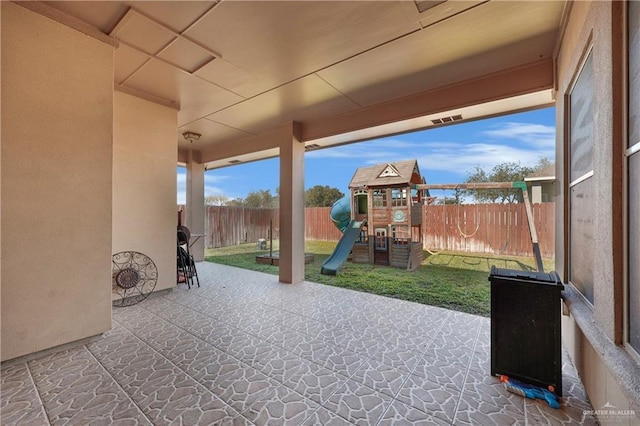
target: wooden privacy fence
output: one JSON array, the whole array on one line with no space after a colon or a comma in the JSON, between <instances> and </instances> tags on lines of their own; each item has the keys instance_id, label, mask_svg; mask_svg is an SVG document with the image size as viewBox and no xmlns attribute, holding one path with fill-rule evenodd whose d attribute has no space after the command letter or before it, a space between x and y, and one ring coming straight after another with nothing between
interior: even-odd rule
<instances>
[{"instance_id":1,"label":"wooden privacy fence","mask_svg":"<svg viewBox=\"0 0 640 426\"><path fill-rule=\"evenodd\" d=\"M332 241L338 241L342 236L342 232L339 231L331 220L330 215L331 207L307 207L305 210L305 239L311 240Z\"/></svg>"},{"instance_id":2,"label":"wooden privacy fence","mask_svg":"<svg viewBox=\"0 0 640 426\"><path fill-rule=\"evenodd\" d=\"M268 239L269 235L270 225L273 229L273 239L279 239L279 209L234 207L222 206L206 206L205 219L205 244L207 248L225 247L250 242L255 242L261 238Z\"/></svg>"},{"instance_id":3,"label":"wooden privacy fence","mask_svg":"<svg viewBox=\"0 0 640 426\"><path fill-rule=\"evenodd\" d=\"M423 248L433 251L441 250L512 255L517 256L532 256L533 249L524 203L516 204L435 205L423 207ZM553 258L555 253L555 203L532 204L533 216L542 257Z\"/></svg>"},{"instance_id":4,"label":"wooden privacy fence","mask_svg":"<svg viewBox=\"0 0 640 426\"><path fill-rule=\"evenodd\" d=\"M523 256L532 256L532 246L524 204L490 204L464 205L435 205L422 207L423 221L423 248L433 251L443 250ZM269 239L270 220L273 224L273 239L279 239L279 209L258 209L222 206L207 206L205 221L206 247L222 247L256 241L260 238ZM305 240L338 241L342 235L336 228L330 218L330 207L313 207L305 209ZM533 214L542 257L553 258L555 245L555 217L554 203L532 204Z\"/></svg>"}]
</instances>

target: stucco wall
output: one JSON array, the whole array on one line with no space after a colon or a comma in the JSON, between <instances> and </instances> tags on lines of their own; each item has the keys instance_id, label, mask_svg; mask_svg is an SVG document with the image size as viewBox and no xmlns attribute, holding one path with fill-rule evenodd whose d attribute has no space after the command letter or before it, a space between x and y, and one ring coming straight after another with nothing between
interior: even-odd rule
<instances>
[{"instance_id":1,"label":"stucco wall","mask_svg":"<svg viewBox=\"0 0 640 426\"><path fill-rule=\"evenodd\" d=\"M1 225L2 279L2 361L101 333L111 328L111 270L113 47L12 3L2 2L2 66L1 70L2 122L2 164L1 168L2 202Z\"/></svg>"},{"instance_id":2,"label":"stucco wall","mask_svg":"<svg viewBox=\"0 0 640 426\"><path fill-rule=\"evenodd\" d=\"M622 149L626 145L623 133L624 117L621 110L623 99L621 95L621 29L623 24L621 3L601 2L574 2L566 29L561 42L557 62L558 79L557 106L556 194L557 198L556 225L556 270L562 274L564 282L568 280L568 216L566 191L570 180L566 174L565 149L569 135L566 120L568 107L565 96L569 93L587 51L592 47L594 81L593 96L596 100L593 118L593 162L594 176L593 233L594 247L588 247L595 252L593 270L594 305L584 302L580 296L573 298L570 316L563 316L563 340L583 381L594 408L598 409L608 403L622 410L637 409L640 398L635 387L633 375L638 366L622 345L623 282L622 269L622 179ZM633 421L628 416L624 421Z\"/></svg>"},{"instance_id":3,"label":"stucco wall","mask_svg":"<svg viewBox=\"0 0 640 426\"><path fill-rule=\"evenodd\" d=\"M146 254L154 261L158 269L158 281L155 291L176 286L176 205L177 111L124 93L114 92L113 214L113 253L129 250L133 250Z\"/></svg>"}]
</instances>

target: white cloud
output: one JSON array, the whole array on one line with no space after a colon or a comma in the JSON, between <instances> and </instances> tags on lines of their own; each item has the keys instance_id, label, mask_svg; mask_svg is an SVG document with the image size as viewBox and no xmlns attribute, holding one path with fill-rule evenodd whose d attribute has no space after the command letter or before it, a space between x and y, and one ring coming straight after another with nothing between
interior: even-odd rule
<instances>
[{"instance_id":1,"label":"white cloud","mask_svg":"<svg viewBox=\"0 0 640 426\"><path fill-rule=\"evenodd\" d=\"M541 157L554 158L555 154L555 143L545 149L535 146L510 145L505 143L496 144L487 142L483 143L464 144L453 142L436 141L434 142L402 142L402 149L392 150L380 150L378 144L374 147L367 147L362 144L355 144L327 150L327 155L315 156L313 158L328 158L339 159L344 158L357 159L366 164L375 164L386 161L390 162L417 158L422 172L428 175L430 171L441 171L452 172L464 178L475 166L491 170L495 165L505 162L519 162L525 165L534 165ZM388 145L394 146L389 140Z\"/></svg>"},{"instance_id":2,"label":"white cloud","mask_svg":"<svg viewBox=\"0 0 640 426\"><path fill-rule=\"evenodd\" d=\"M367 163L378 163L382 161L394 161L411 158L403 155L403 152L411 148L419 148L420 144L412 142L395 139L382 139L382 140L362 142L330 148L313 151L305 154L307 158L314 159L326 158L327 159L352 159L357 158Z\"/></svg>"},{"instance_id":3,"label":"white cloud","mask_svg":"<svg viewBox=\"0 0 640 426\"><path fill-rule=\"evenodd\" d=\"M225 192L224 185L220 185L231 177L227 175L217 175L205 173L204 178L204 192L205 196L212 195L225 195L230 198L234 198ZM179 168L177 172L177 204L186 204L186 170L183 168Z\"/></svg>"},{"instance_id":4,"label":"white cloud","mask_svg":"<svg viewBox=\"0 0 640 426\"><path fill-rule=\"evenodd\" d=\"M519 141L541 148L550 148L555 147L555 127L539 124L509 122L502 123L493 129L484 131L483 134L494 138L513 139Z\"/></svg>"},{"instance_id":5,"label":"white cloud","mask_svg":"<svg viewBox=\"0 0 640 426\"><path fill-rule=\"evenodd\" d=\"M454 145L451 149L442 148L429 153L424 153L417 157L422 172L428 176L430 171L445 171L455 173L461 176L466 176L471 170L477 166L487 170L498 164L506 162L519 162L525 165L534 165L542 157L554 158L554 150L545 151L528 149L511 145L479 144L473 144L464 146Z\"/></svg>"}]
</instances>

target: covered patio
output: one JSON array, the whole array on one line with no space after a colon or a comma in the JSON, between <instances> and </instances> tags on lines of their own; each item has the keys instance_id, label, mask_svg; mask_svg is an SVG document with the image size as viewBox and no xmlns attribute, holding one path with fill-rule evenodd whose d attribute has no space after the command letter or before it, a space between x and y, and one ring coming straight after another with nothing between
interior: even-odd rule
<instances>
[{"instance_id":1,"label":"covered patio","mask_svg":"<svg viewBox=\"0 0 640 426\"><path fill-rule=\"evenodd\" d=\"M541 400L528 400L507 392L497 378L489 376L490 348L489 319L424 305L307 282L294 286L284 286L272 275L204 262L198 264L203 286L187 290L185 286L151 297L135 306L114 309L112 331L56 353L41 353L2 365L2 424L226 424L386 425L391 424L597 424L595 418L584 412L592 409L575 369L565 353L563 365L564 398L560 410L551 409Z\"/></svg>"},{"instance_id":2,"label":"covered patio","mask_svg":"<svg viewBox=\"0 0 640 426\"><path fill-rule=\"evenodd\" d=\"M2 422L30 423L15 416L39 415L55 424L82 424L84 416L136 416L143 422L166 423L180 412L185 424L239 418L260 423L271 415L322 424L324 416L368 424L400 415L408 422L482 423L541 422L577 422L588 404L574 370L565 371L567 401L560 412L507 394L487 373L488 320L304 282L305 152L547 106L556 107L555 268L565 286L562 296L562 340L594 408L625 413L612 421L636 425L640 415L640 168L640 2L598 1L250 1L209 1L1 2L1 143L0 174ZM203 287L189 291L176 286L176 165L187 167L185 224L195 234L204 234L205 171L278 156L279 162L280 265L278 278L202 264ZM112 310L112 255L133 250L152 258L158 269L157 296L129 309ZM252 368L260 384L230 381L217 355L240 374ZM191 250L199 262L204 256L203 238ZM62 349L57 355L43 356L46 351Z\"/></svg>"}]
</instances>

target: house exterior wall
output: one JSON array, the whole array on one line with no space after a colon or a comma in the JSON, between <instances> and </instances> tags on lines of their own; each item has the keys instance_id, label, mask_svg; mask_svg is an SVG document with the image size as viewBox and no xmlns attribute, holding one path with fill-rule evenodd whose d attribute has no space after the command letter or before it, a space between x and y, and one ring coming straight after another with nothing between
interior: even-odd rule
<instances>
[{"instance_id":1,"label":"house exterior wall","mask_svg":"<svg viewBox=\"0 0 640 426\"><path fill-rule=\"evenodd\" d=\"M555 200L555 182L528 182L528 189L532 204L554 202Z\"/></svg>"},{"instance_id":2,"label":"house exterior wall","mask_svg":"<svg viewBox=\"0 0 640 426\"><path fill-rule=\"evenodd\" d=\"M113 47L13 3L2 2L1 26L2 36L1 96L2 146L1 184L2 188L1 227L2 361L99 334L111 328L112 157L113 85Z\"/></svg>"},{"instance_id":3,"label":"house exterior wall","mask_svg":"<svg viewBox=\"0 0 640 426\"><path fill-rule=\"evenodd\" d=\"M176 193L177 189L176 176L177 140L176 136L177 122L177 111L121 92L115 92L114 97L113 200L113 253L130 250L141 252L151 258L158 268L158 279L155 291L174 287L176 283Z\"/></svg>"},{"instance_id":4,"label":"house exterior wall","mask_svg":"<svg viewBox=\"0 0 640 426\"><path fill-rule=\"evenodd\" d=\"M623 149L625 145L622 82L623 46L621 42L624 25L622 2L573 2L568 21L560 43L556 60L558 80L557 100L556 202L556 269L567 283L570 279L569 186L571 182L568 157L570 92L590 48L593 62L593 99L598 100L594 104L592 120L593 124L593 195L592 211L587 214L591 223L593 247L587 247L594 252L592 281L593 287L593 304L587 302L570 283L564 295L571 314L563 317L563 340L583 381L594 408L598 409L609 403L621 410L635 409L636 416L640 416L640 394L635 377L640 377L640 364L623 346L623 282L622 175ZM612 419L633 423L637 418ZM606 424L610 419L600 419Z\"/></svg>"}]
</instances>

